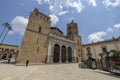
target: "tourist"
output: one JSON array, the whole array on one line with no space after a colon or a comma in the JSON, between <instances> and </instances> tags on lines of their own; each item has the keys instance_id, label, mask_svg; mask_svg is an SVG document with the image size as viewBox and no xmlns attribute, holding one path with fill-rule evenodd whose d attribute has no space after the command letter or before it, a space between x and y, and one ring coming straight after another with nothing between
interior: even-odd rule
<instances>
[{"instance_id":1,"label":"tourist","mask_svg":"<svg viewBox=\"0 0 120 80\"><path fill-rule=\"evenodd\" d=\"M29 60L27 60L26 63L26 68L28 66L29 62Z\"/></svg>"},{"instance_id":2,"label":"tourist","mask_svg":"<svg viewBox=\"0 0 120 80\"><path fill-rule=\"evenodd\" d=\"M9 58L8 61L8 63L12 60Z\"/></svg>"}]
</instances>

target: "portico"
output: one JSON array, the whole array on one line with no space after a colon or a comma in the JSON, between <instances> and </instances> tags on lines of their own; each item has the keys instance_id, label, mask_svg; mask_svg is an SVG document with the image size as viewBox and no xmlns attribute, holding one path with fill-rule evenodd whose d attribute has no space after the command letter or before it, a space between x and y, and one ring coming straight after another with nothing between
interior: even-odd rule
<instances>
[{"instance_id":1,"label":"portico","mask_svg":"<svg viewBox=\"0 0 120 80\"><path fill-rule=\"evenodd\" d=\"M48 51L47 58L47 63L71 63L76 62L76 55L74 46L74 44L75 46L74 41L69 40L63 37L59 37L53 34L50 34L49 41Z\"/></svg>"}]
</instances>

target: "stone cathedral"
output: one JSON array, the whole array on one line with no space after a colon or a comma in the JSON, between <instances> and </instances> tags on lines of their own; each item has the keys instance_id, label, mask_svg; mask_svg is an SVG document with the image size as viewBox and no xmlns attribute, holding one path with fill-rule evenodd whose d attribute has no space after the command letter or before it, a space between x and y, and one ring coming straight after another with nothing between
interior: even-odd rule
<instances>
[{"instance_id":1,"label":"stone cathedral","mask_svg":"<svg viewBox=\"0 0 120 80\"><path fill-rule=\"evenodd\" d=\"M78 25L73 20L69 23L68 23L66 27L67 27L67 35L65 36L62 31L58 28L57 27L53 27L49 26L51 25L50 17L42 13L36 8L31 12L31 13L29 17L29 21L24 35L23 40L21 45L19 54L16 61L19 64L25 64L27 59L28 61L29 59L30 64L34 64L49 63L72 63L77 62L82 60L82 44L81 37L78 32Z\"/></svg>"}]
</instances>

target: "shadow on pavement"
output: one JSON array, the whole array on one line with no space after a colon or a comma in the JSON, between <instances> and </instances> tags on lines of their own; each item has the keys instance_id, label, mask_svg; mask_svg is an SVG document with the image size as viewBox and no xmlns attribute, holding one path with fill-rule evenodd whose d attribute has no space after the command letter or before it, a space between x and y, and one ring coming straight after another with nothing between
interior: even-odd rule
<instances>
[{"instance_id":1,"label":"shadow on pavement","mask_svg":"<svg viewBox=\"0 0 120 80\"><path fill-rule=\"evenodd\" d=\"M1 64L8 64L15 65L15 61L12 61L8 63L8 61L7 60L4 60L0 61Z\"/></svg>"},{"instance_id":2,"label":"shadow on pavement","mask_svg":"<svg viewBox=\"0 0 120 80\"><path fill-rule=\"evenodd\" d=\"M120 75L115 74L110 72L98 71L94 71L94 72L102 74L113 77L118 78L120 79Z\"/></svg>"}]
</instances>

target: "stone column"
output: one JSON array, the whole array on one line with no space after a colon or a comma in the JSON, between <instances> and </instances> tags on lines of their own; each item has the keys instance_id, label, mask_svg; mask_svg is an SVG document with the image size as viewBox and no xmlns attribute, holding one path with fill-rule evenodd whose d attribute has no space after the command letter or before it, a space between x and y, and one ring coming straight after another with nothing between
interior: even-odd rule
<instances>
[{"instance_id":1,"label":"stone column","mask_svg":"<svg viewBox=\"0 0 120 80\"><path fill-rule=\"evenodd\" d=\"M76 51L74 47L73 46L73 50L74 54L73 52L74 56L74 62L76 62L76 57L77 59L76 55Z\"/></svg>"},{"instance_id":2,"label":"stone column","mask_svg":"<svg viewBox=\"0 0 120 80\"><path fill-rule=\"evenodd\" d=\"M7 54L6 59L8 59L10 53L9 52L5 53Z\"/></svg>"},{"instance_id":3,"label":"stone column","mask_svg":"<svg viewBox=\"0 0 120 80\"><path fill-rule=\"evenodd\" d=\"M50 58L51 54L51 43L49 41L48 50L47 59L47 63L50 63L50 60L51 56Z\"/></svg>"},{"instance_id":4,"label":"stone column","mask_svg":"<svg viewBox=\"0 0 120 80\"><path fill-rule=\"evenodd\" d=\"M68 45L66 48L66 63L68 63Z\"/></svg>"},{"instance_id":5,"label":"stone column","mask_svg":"<svg viewBox=\"0 0 120 80\"><path fill-rule=\"evenodd\" d=\"M50 63L53 63L53 57L54 47L52 47L51 50L50 61Z\"/></svg>"},{"instance_id":6,"label":"stone column","mask_svg":"<svg viewBox=\"0 0 120 80\"><path fill-rule=\"evenodd\" d=\"M60 55L59 62L62 63L61 52L62 49L61 48L62 46L60 44Z\"/></svg>"}]
</instances>

